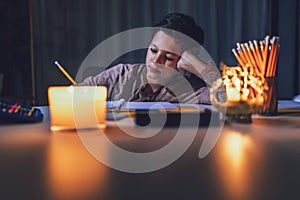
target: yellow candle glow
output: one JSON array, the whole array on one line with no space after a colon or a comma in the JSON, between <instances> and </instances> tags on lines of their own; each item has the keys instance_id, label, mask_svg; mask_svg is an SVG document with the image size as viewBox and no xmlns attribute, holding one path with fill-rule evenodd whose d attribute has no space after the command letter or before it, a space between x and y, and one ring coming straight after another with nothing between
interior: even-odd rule
<instances>
[{"instance_id":1,"label":"yellow candle glow","mask_svg":"<svg viewBox=\"0 0 300 200\"><path fill-rule=\"evenodd\" d=\"M235 101L240 101L240 88L241 90L240 85L240 79L238 77L234 76L231 78L231 82L233 82L228 86L227 91L227 97L228 101L237 102Z\"/></svg>"},{"instance_id":2,"label":"yellow candle glow","mask_svg":"<svg viewBox=\"0 0 300 200\"><path fill-rule=\"evenodd\" d=\"M71 129L82 128L93 128L98 127L103 128L105 127L106 105L107 90L106 87L86 86L54 86L48 88L48 96L50 113L51 125L51 130Z\"/></svg>"},{"instance_id":3,"label":"yellow candle glow","mask_svg":"<svg viewBox=\"0 0 300 200\"><path fill-rule=\"evenodd\" d=\"M240 101L240 92L239 88L228 88L227 91L227 97L228 101L234 102L239 101Z\"/></svg>"}]
</instances>

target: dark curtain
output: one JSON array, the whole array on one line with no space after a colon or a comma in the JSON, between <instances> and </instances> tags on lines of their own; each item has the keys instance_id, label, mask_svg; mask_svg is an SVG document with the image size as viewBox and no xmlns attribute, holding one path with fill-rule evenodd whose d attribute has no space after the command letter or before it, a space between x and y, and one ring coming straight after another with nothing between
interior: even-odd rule
<instances>
[{"instance_id":1,"label":"dark curtain","mask_svg":"<svg viewBox=\"0 0 300 200\"><path fill-rule=\"evenodd\" d=\"M68 81L54 65L54 61L58 60L71 75L75 78L79 67L85 58L92 49L106 39L120 32L134 28L152 26L168 12L180 12L194 17L196 21L204 30L206 36L204 46L218 66L221 61L228 65L236 65L237 63L231 51L235 47L237 42L244 42L255 39L262 40L267 34L271 36L279 35L281 40L277 74L278 80L278 97L282 99L288 99L299 93L299 72L299 16L299 4L297 0L288 0L282 1L274 0L183 0L89 0L31 0L33 7L32 11L33 19L33 35L35 82L36 103L40 105L47 104L47 88L51 85L69 85ZM139 53L134 56L129 56L119 60L121 62L140 62L144 60L144 54Z\"/></svg>"}]
</instances>

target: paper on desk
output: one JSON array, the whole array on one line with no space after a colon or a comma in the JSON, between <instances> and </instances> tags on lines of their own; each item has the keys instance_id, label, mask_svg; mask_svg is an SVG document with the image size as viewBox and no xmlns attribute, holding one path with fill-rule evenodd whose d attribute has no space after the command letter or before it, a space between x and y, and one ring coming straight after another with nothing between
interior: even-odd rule
<instances>
[{"instance_id":1,"label":"paper on desk","mask_svg":"<svg viewBox=\"0 0 300 200\"><path fill-rule=\"evenodd\" d=\"M160 102L125 102L119 110L119 111L138 110L143 110L158 109L172 111L176 112L180 111L187 112L196 112L203 111L204 113L205 109L207 109L213 111L217 111L217 110L214 106L210 105L202 104L192 104L180 103ZM107 104L107 108L110 109L115 109L119 101L118 100L116 101L108 101Z\"/></svg>"},{"instance_id":2,"label":"paper on desk","mask_svg":"<svg viewBox=\"0 0 300 200\"><path fill-rule=\"evenodd\" d=\"M122 109L135 110L141 110L158 109L177 109L177 106L169 102L127 102L123 107Z\"/></svg>"},{"instance_id":3,"label":"paper on desk","mask_svg":"<svg viewBox=\"0 0 300 200\"><path fill-rule=\"evenodd\" d=\"M120 110L141 110L158 109L174 109L178 106L169 102L124 102L121 106ZM107 101L106 105L107 107L113 109L117 107L120 101L118 100L114 101Z\"/></svg>"},{"instance_id":4,"label":"paper on desk","mask_svg":"<svg viewBox=\"0 0 300 200\"><path fill-rule=\"evenodd\" d=\"M292 100L279 100L278 103L278 112L300 112L300 103Z\"/></svg>"},{"instance_id":5,"label":"paper on desk","mask_svg":"<svg viewBox=\"0 0 300 200\"><path fill-rule=\"evenodd\" d=\"M119 99L121 100L107 101L106 103L106 107L110 109L120 108L120 107L124 106L125 102L126 103L125 99Z\"/></svg>"}]
</instances>

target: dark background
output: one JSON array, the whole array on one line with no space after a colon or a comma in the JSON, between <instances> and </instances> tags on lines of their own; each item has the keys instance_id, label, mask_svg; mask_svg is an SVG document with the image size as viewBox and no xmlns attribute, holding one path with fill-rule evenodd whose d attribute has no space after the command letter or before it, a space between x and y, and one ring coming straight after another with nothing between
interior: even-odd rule
<instances>
[{"instance_id":1,"label":"dark background","mask_svg":"<svg viewBox=\"0 0 300 200\"><path fill-rule=\"evenodd\" d=\"M3 76L2 86L0 96L6 98L23 102L29 104L43 105L47 104L47 88L52 85L69 85L70 83L54 65L54 61L58 60L71 75L75 78L80 65L91 50L104 40L120 32L135 28L152 26L167 13L176 11L192 16L200 26L204 29L206 37L204 47L213 58L217 66L221 61L228 65L237 65L236 61L231 51L235 47L237 42L246 42L250 40L262 40L267 34L271 36L280 35L280 48L277 73L278 81L278 98L283 99L289 99L300 93L299 36L300 3L296 0L196 0L71 0L0 0L0 72ZM142 62L145 54L138 52L121 59L122 62Z\"/></svg>"}]
</instances>

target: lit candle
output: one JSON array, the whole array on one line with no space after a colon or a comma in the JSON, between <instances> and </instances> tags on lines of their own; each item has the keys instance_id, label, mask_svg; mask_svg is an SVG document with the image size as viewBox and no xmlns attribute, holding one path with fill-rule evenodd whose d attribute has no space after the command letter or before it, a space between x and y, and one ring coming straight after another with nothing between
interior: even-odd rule
<instances>
[{"instance_id":1,"label":"lit candle","mask_svg":"<svg viewBox=\"0 0 300 200\"><path fill-rule=\"evenodd\" d=\"M240 90L238 88L230 87L232 88L228 88L227 91L227 97L228 101L235 102L240 101Z\"/></svg>"},{"instance_id":2,"label":"lit candle","mask_svg":"<svg viewBox=\"0 0 300 200\"><path fill-rule=\"evenodd\" d=\"M53 86L48 89L49 106L51 125L51 130L71 129L82 128L93 128L98 127L103 128L105 127L106 105L107 90L106 87L100 86L97 87L93 86Z\"/></svg>"},{"instance_id":3,"label":"lit candle","mask_svg":"<svg viewBox=\"0 0 300 200\"><path fill-rule=\"evenodd\" d=\"M264 103L266 94L266 91L268 91L267 83L263 76L257 76L254 71L252 66L243 67L241 66L226 66L224 63L222 66L222 76L221 83L216 82L214 86L220 87L222 84L225 88L228 105L219 101L215 98L214 93L217 90L212 87L211 92L212 102L221 107L225 107L237 105L241 103L244 105L248 104L251 109ZM244 109L240 109L242 113ZM233 103L232 105L229 103Z\"/></svg>"},{"instance_id":4,"label":"lit candle","mask_svg":"<svg viewBox=\"0 0 300 200\"><path fill-rule=\"evenodd\" d=\"M250 93L249 89L245 88L243 88L242 91L242 99L243 101L247 101L248 99L249 93Z\"/></svg>"},{"instance_id":5,"label":"lit candle","mask_svg":"<svg viewBox=\"0 0 300 200\"><path fill-rule=\"evenodd\" d=\"M228 100L233 102L240 101L240 80L237 76L233 76L231 79L232 85L228 88L227 89L227 98Z\"/></svg>"}]
</instances>

